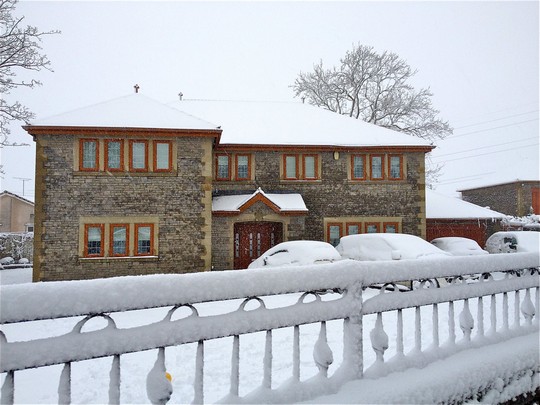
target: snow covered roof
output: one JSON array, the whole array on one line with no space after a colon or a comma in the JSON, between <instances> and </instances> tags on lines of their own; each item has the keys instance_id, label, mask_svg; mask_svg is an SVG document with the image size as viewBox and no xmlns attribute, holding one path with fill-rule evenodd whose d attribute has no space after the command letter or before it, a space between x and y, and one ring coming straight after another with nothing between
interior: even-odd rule
<instances>
[{"instance_id":1,"label":"snow covered roof","mask_svg":"<svg viewBox=\"0 0 540 405\"><path fill-rule=\"evenodd\" d=\"M179 100L169 104L179 110L202 118L220 125L223 131L220 143L238 145L287 145L372 147L377 146L398 146L432 148L428 141L352 118L299 102L239 101L209 100Z\"/></svg>"},{"instance_id":2,"label":"snow covered roof","mask_svg":"<svg viewBox=\"0 0 540 405\"><path fill-rule=\"evenodd\" d=\"M34 206L34 202L33 202L14 193L4 190L4 191L0 193L0 197L10 197L15 198L21 201L30 205Z\"/></svg>"},{"instance_id":3,"label":"snow covered roof","mask_svg":"<svg viewBox=\"0 0 540 405\"><path fill-rule=\"evenodd\" d=\"M477 185L471 186L457 190L457 191L461 192L462 191L475 190L475 189L491 187L510 184L517 183L524 183L539 182L540 178L539 174L530 173L533 174L528 179L512 178L501 178L497 181L487 182L477 182Z\"/></svg>"},{"instance_id":4,"label":"snow covered roof","mask_svg":"<svg viewBox=\"0 0 540 405\"><path fill-rule=\"evenodd\" d=\"M457 198L447 196L437 193L430 189L426 189L426 217L430 219L499 219L506 218L506 215L462 200Z\"/></svg>"},{"instance_id":5,"label":"snow covered roof","mask_svg":"<svg viewBox=\"0 0 540 405\"><path fill-rule=\"evenodd\" d=\"M309 212L301 195L296 193L282 194L265 193L260 187L254 193L248 194L221 196L214 197L212 201L212 212L219 212L240 213L255 203L261 201L275 211L283 213L300 212Z\"/></svg>"},{"instance_id":6,"label":"snow covered roof","mask_svg":"<svg viewBox=\"0 0 540 405\"><path fill-rule=\"evenodd\" d=\"M218 130L217 125L211 123L154 100L139 93L134 93L127 96L117 98L57 115L33 121L29 127L45 126L50 127L74 127L137 128L210 130Z\"/></svg>"}]
</instances>

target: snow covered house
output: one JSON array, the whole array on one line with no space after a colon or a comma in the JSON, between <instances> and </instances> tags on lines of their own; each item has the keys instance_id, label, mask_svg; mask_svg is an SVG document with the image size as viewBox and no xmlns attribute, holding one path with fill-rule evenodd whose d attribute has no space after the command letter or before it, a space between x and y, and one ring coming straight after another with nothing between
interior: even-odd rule
<instances>
[{"instance_id":1,"label":"snow covered house","mask_svg":"<svg viewBox=\"0 0 540 405\"><path fill-rule=\"evenodd\" d=\"M507 217L506 215L496 211L482 207L460 199L443 195L427 188L426 195L427 239L429 241L439 237L463 237L475 240L483 248L487 238L496 231L501 230L501 220Z\"/></svg>"},{"instance_id":2,"label":"snow covered house","mask_svg":"<svg viewBox=\"0 0 540 405\"><path fill-rule=\"evenodd\" d=\"M36 224L34 280L77 279L139 274L191 272L245 267L268 248L282 241L300 239L323 240L336 244L340 236L364 232L403 232L426 237L424 154L434 148L426 141L297 102L286 103L182 100L165 105L138 94L134 94L34 122L24 127L34 138L36 146Z\"/></svg>"}]
</instances>

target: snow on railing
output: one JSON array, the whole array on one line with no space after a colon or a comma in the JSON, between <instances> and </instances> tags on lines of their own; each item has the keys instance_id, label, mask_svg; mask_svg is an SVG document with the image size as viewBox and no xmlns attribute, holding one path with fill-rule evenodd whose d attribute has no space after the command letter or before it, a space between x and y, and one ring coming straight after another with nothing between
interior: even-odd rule
<instances>
[{"instance_id":1,"label":"snow on railing","mask_svg":"<svg viewBox=\"0 0 540 405\"><path fill-rule=\"evenodd\" d=\"M347 381L364 378L376 378L411 367L420 367L464 349L502 341L538 330L539 299L538 254L502 254L483 257L449 258L445 260L378 262L343 261L331 264L300 267L176 275L162 275L4 286L0 290L0 371L5 376L2 387L2 403L17 402L15 374L22 370L62 364L58 392L58 403L70 403L72 398L72 364L102 357L112 357L108 393L110 403L120 403L123 399L121 358L129 353L158 349L154 365L149 364L146 380L146 394L152 403L165 403L170 400L175 387L167 370L167 348L196 343L195 367L192 399L194 403L203 403L209 388L205 387L205 345L219 338L232 337L229 393L220 401L227 403L279 403L300 401L335 392ZM250 394L241 396L241 337L256 332L265 333L262 381ZM8 341L10 323L84 316L69 333L23 341ZM282 328L292 328L292 376L278 387L273 386L275 347L273 343L274 333ZM306 380L301 380L301 326L318 323L318 336L313 346L313 360L319 373ZM120 328L115 315L129 311L171 307L161 321ZM328 375L335 356L328 342L327 322L343 319L343 360L333 373ZM200 314L201 304L236 299L243 300L235 311L215 314ZM443 287L400 292L395 283L408 280L428 280L443 279ZM405 353L404 310L414 309L414 344L411 352ZM363 335L364 319L371 314L377 317L368 337L375 356L373 364L364 368L367 346ZM268 296L299 293L297 301L282 307L267 307ZM431 343L425 349L422 318L426 311L431 309ZM85 327L92 319L103 319L107 324L106 328L85 332ZM389 340L387 314L395 314L395 342ZM364 300L366 286L383 285L380 294ZM447 328L440 326L440 307L448 304ZM456 341L456 320L463 333L462 340ZM513 322L511 326L509 295L513 298ZM396 353L389 361L384 358L390 347ZM495 383L483 383L482 391L492 390ZM174 320L175 313L187 311L189 315ZM465 392L462 400L484 392ZM471 313L472 299L476 302L476 320ZM502 279L493 279L494 272L505 272ZM441 329L446 329L448 335L442 344ZM466 277L480 274L478 281ZM463 307L456 318L456 307ZM487 316L490 323L485 331Z\"/></svg>"}]
</instances>

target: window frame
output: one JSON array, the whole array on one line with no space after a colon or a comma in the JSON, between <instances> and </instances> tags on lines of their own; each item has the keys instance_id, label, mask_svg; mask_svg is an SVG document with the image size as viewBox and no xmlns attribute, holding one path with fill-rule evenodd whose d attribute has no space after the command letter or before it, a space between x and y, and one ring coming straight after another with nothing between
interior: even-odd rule
<instances>
[{"instance_id":1,"label":"window frame","mask_svg":"<svg viewBox=\"0 0 540 405\"><path fill-rule=\"evenodd\" d=\"M104 142L104 148L105 170L111 172L120 172L124 171L124 139L106 139ZM109 144L113 142L117 142L120 143L120 167L118 168L110 168L109 165Z\"/></svg>"},{"instance_id":2,"label":"window frame","mask_svg":"<svg viewBox=\"0 0 540 405\"><path fill-rule=\"evenodd\" d=\"M386 227L389 225L395 226L396 232L393 233L400 233L399 228L399 223L397 222L383 222L383 230L382 228L383 233L391 233L393 232L388 232L386 231Z\"/></svg>"},{"instance_id":3,"label":"window frame","mask_svg":"<svg viewBox=\"0 0 540 405\"><path fill-rule=\"evenodd\" d=\"M379 222L364 222L365 233L367 234L372 233L380 233L380 227L381 223ZM370 226L372 225L376 226L377 231L375 232L368 232L368 227Z\"/></svg>"},{"instance_id":4,"label":"window frame","mask_svg":"<svg viewBox=\"0 0 540 405\"><path fill-rule=\"evenodd\" d=\"M218 181L230 181L231 179L231 158L230 154L226 153L216 153L215 156L215 180ZM227 159L227 171L228 175L226 178L222 177L219 177L219 157L226 157Z\"/></svg>"},{"instance_id":5,"label":"window frame","mask_svg":"<svg viewBox=\"0 0 540 405\"><path fill-rule=\"evenodd\" d=\"M128 223L111 223L109 226L109 257L130 257L130 247L129 240L130 240L129 236L130 224ZM126 250L125 254L114 254L114 228L119 228L122 227L126 229Z\"/></svg>"},{"instance_id":6,"label":"window frame","mask_svg":"<svg viewBox=\"0 0 540 405\"><path fill-rule=\"evenodd\" d=\"M303 180L317 180L321 177L319 177L319 173L318 166L319 168L318 160L319 156L316 154L302 154L302 176L301 176ZM314 159L314 177L307 177L306 174L306 158L309 157L313 157Z\"/></svg>"},{"instance_id":7,"label":"window frame","mask_svg":"<svg viewBox=\"0 0 540 405\"><path fill-rule=\"evenodd\" d=\"M154 223L134 223L134 247L133 256L154 256L155 249L154 242ZM150 227L150 251L147 253L139 253L138 247L139 239L138 230L142 227Z\"/></svg>"},{"instance_id":8,"label":"window frame","mask_svg":"<svg viewBox=\"0 0 540 405\"><path fill-rule=\"evenodd\" d=\"M297 154L283 154L283 179L286 180L298 180L300 179L299 172L299 155ZM288 177L287 174L287 157L293 157L295 160L295 177Z\"/></svg>"},{"instance_id":9,"label":"window frame","mask_svg":"<svg viewBox=\"0 0 540 405\"><path fill-rule=\"evenodd\" d=\"M346 222L345 225L345 231L346 235L344 236L352 235L356 235L354 234L350 234L349 231L349 226L357 226L358 228L358 233L356 234L362 234L363 232L362 226L362 222Z\"/></svg>"},{"instance_id":10,"label":"window frame","mask_svg":"<svg viewBox=\"0 0 540 405\"><path fill-rule=\"evenodd\" d=\"M326 225L326 242L332 244L331 241L330 235L331 229L331 227L336 226L339 228L339 238L340 240L342 236L343 238L343 224L339 222L328 222ZM332 246L336 247L333 245L332 245Z\"/></svg>"},{"instance_id":11,"label":"window frame","mask_svg":"<svg viewBox=\"0 0 540 405\"><path fill-rule=\"evenodd\" d=\"M385 154L370 154L370 169L369 167L370 180L375 180L377 181L386 179L385 178ZM382 158L381 159L381 177L374 177L373 174L373 159L378 157Z\"/></svg>"},{"instance_id":12,"label":"window frame","mask_svg":"<svg viewBox=\"0 0 540 405\"><path fill-rule=\"evenodd\" d=\"M149 167L148 163L149 161L149 153L148 140L142 139L129 139L129 172L149 172ZM144 144L145 157L144 162L144 168L133 168L133 144L140 143Z\"/></svg>"},{"instance_id":13,"label":"window frame","mask_svg":"<svg viewBox=\"0 0 540 405\"><path fill-rule=\"evenodd\" d=\"M153 140L153 172L169 172L173 171L173 151L172 142L168 140ZM158 156L157 149L159 144L167 144L169 149L168 152L168 166L164 169L160 169L157 167L158 163Z\"/></svg>"},{"instance_id":14,"label":"window frame","mask_svg":"<svg viewBox=\"0 0 540 405\"><path fill-rule=\"evenodd\" d=\"M350 160L351 168L351 172L350 172L352 181L353 180L366 180L367 178L367 161L366 154L355 154L351 155L351 162ZM355 174L355 158L361 158L363 161L363 177L356 177Z\"/></svg>"},{"instance_id":15,"label":"window frame","mask_svg":"<svg viewBox=\"0 0 540 405\"><path fill-rule=\"evenodd\" d=\"M246 181L251 180L251 169L252 171L251 164L251 155L249 154L235 154L235 180L242 181ZM247 157L247 176L245 177L240 177L239 174L238 167L239 169L238 159L240 157Z\"/></svg>"},{"instance_id":16,"label":"window frame","mask_svg":"<svg viewBox=\"0 0 540 405\"><path fill-rule=\"evenodd\" d=\"M404 178L403 173L404 173L403 162L403 155L399 154L388 154L387 162L388 170L388 179L394 181L398 180L402 180ZM398 158L399 160L399 177L392 177L392 169L391 171L392 165L391 167L392 158Z\"/></svg>"},{"instance_id":17,"label":"window frame","mask_svg":"<svg viewBox=\"0 0 540 405\"><path fill-rule=\"evenodd\" d=\"M105 243L104 245L105 231L104 233L105 228L104 224L96 223L90 224L84 224L84 244L83 257L88 258L101 257L105 257ZM101 233L100 248L100 254L88 254L88 230L91 228L99 228Z\"/></svg>"},{"instance_id":18,"label":"window frame","mask_svg":"<svg viewBox=\"0 0 540 405\"><path fill-rule=\"evenodd\" d=\"M97 138L80 138L79 141L79 170L85 172L95 172L99 171L99 149L100 143ZM95 143L95 168L84 168L84 143Z\"/></svg>"}]
</instances>

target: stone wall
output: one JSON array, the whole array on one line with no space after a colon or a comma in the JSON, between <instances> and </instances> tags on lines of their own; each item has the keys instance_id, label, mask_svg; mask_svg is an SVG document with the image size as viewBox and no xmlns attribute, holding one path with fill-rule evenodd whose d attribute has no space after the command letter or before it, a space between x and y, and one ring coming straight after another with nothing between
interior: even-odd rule
<instances>
[{"instance_id":1,"label":"stone wall","mask_svg":"<svg viewBox=\"0 0 540 405\"><path fill-rule=\"evenodd\" d=\"M461 190L463 200L470 202L483 207L488 207L493 210L509 215L516 216L524 216L531 213L532 205L532 187L540 187L540 182L536 181L522 181L516 182L479 188L466 190Z\"/></svg>"},{"instance_id":2,"label":"stone wall","mask_svg":"<svg viewBox=\"0 0 540 405\"><path fill-rule=\"evenodd\" d=\"M36 234L35 257L34 281L43 281L161 273L180 273L210 270L210 237L208 231L211 206L211 152L212 138L180 137L173 141L176 170L172 173L84 173L76 170L77 141L73 135L38 135L37 140L36 191ZM88 223L88 219L112 224L119 217L135 223L155 218L157 235L155 258L81 258L84 223Z\"/></svg>"}]
</instances>

